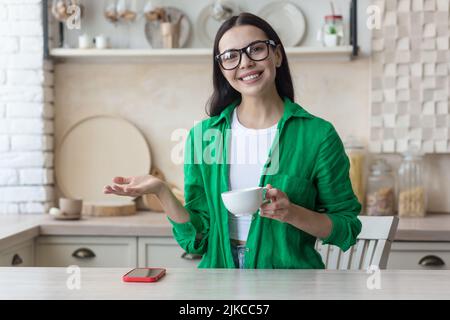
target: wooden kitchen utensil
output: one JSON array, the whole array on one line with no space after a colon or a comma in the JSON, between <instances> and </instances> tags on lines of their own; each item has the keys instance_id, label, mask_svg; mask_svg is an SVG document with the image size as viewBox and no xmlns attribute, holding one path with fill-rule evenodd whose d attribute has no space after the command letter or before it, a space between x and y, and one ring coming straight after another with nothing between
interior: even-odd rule
<instances>
[{"instance_id":1,"label":"wooden kitchen utensil","mask_svg":"<svg viewBox=\"0 0 450 320\"><path fill-rule=\"evenodd\" d=\"M145 194L143 197L143 202L144 204L149 210L157 212L163 212L164 210L160 201L158 197L154 194ZM170 188L172 192L173 192L175 196L180 202L183 206L185 204L183 192L179 189L173 183L169 183Z\"/></svg>"},{"instance_id":2,"label":"wooden kitchen utensil","mask_svg":"<svg viewBox=\"0 0 450 320\"><path fill-rule=\"evenodd\" d=\"M136 214L136 207L135 202L131 201L127 203L117 204L105 202L83 203L83 209L82 214L85 216L108 217L115 216L125 216L132 215Z\"/></svg>"},{"instance_id":3,"label":"wooden kitchen utensil","mask_svg":"<svg viewBox=\"0 0 450 320\"><path fill-rule=\"evenodd\" d=\"M151 168L150 174L164 181L166 181L165 176L161 170L157 167L152 167L152 170Z\"/></svg>"},{"instance_id":4,"label":"wooden kitchen utensil","mask_svg":"<svg viewBox=\"0 0 450 320\"><path fill-rule=\"evenodd\" d=\"M55 171L57 184L64 197L80 199L84 202L97 204L95 208L101 212L123 212L129 214L127 210L131 210L130 197L126 197L103 193L104 186L110 184L115 176L137 176L150 171L151 165L151 156L149 147L145 138L133 124L121 118L108 115L100 115L85 119L77 123L65 134L56 150L55 163ZM102 207L106 201L106 208Z\"/></svg>"},{"instance_id":5,"label":"wooden kitchen utensil","mask_svg":"<svg viewBox=\"0 0 450 320\"><path fill-rule=\"evenodd\" d=\"M159 199L156 195L152 194L144 194L142 198L145 207L152 211L159 212L163 212L163 208ZM160 180L165 181L165 177L162 171L157 167L153 167L151 170L150 174L157 178L162 179Z\"/></svg>"}]
</instances>

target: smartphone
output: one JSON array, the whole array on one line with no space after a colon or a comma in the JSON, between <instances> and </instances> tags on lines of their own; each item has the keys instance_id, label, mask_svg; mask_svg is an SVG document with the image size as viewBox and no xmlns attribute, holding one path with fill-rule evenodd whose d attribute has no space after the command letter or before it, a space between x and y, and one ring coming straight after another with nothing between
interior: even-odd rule
<instances>
[{"instance_id":1,"label":"smartphone","mask_svg":"<svg viewBox=\"0 0 450 320\"><path fill-rule=\"evenodd\" d=\"M155 282L165 275L166 271L166 269L162 268L135 268L123 276L123 281L126 282Z\"/></svg>"}]
</instances>

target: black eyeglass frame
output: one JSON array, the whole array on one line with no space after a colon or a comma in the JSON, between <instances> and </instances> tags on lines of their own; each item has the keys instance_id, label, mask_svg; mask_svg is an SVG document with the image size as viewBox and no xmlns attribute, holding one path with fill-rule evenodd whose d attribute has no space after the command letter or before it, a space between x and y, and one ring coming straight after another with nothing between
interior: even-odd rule
<instances>
[{"instance_id":1,"label":"black eyeglass frame","mask_svg":"<svg viewBox=\"0 0 450 320\"><path fill-rule=\"evenodd\" d=\"M251 58L248 52L247 53L248 48L258 43L264 43L267 45L267 49L269 49L269 45L273 47L277 46L276 42L273 40L257 40L240 49L230 49L218 54L214 57L215 59L224 70L231 70L235 69L240 65L242 58L242 53L245 53L250 60L255 61L262 61L266 59L269 55L268 53L265 58L259 59L255 59ZM224 68L219 57L227 53L232 51L236 51L239 52L239 60L236 66L235 67L230 69ZM266 52L269 53L269 51Z\"/></svg>"}]
</instances>

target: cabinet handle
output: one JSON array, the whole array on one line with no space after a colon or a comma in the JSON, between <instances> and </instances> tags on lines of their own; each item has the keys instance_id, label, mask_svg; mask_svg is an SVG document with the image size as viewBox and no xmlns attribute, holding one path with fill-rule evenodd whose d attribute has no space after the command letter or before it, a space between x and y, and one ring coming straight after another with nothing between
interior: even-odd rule
<instances>
[{"instance_id":1,"label":"cabinet handle","mask_svg":"<svg viewBox=\"0 0 450 320\"><path fill-rule=\"evenodd\" d=\"M197 254L193 254L185 252L181 255L182 260L183 259L190 260L200 260L202 257L202 255Z\"/></svg>"},{"instance_id":2,"label":"cabinet handle","mask_svg":"<svg viewBox=\"0 0 450 320\"><path fill-rule=\"evenodd\" d=\"M91 250L87 248L79 248L73 252L72 256L79 259L88 259L93 258L96 256L94 252Z\"/></svg>"},{"instance_id":3,"label":"cabinet handle","mask_svg":"<svg viewBox=\"0 0 450 320\"><path fill-rule=\"evenodd\" d=\"M12 266L16 266L21 264L23 263L23 259L18 254L14 254L13 258L12 259L12 263L11 261Z\"/></svg>"},{"instance_id":4,"label":"cabinet handle","mask_svg":"<svg viewBox=\"0 0 450 320\"><path fill-rule=\"evenodd\" d=\"M419 260L419 265L420 265L424 267L440 267L445 265L445 263L440 257L433 255L428 255Z\"/></svg>"}]
</instances>

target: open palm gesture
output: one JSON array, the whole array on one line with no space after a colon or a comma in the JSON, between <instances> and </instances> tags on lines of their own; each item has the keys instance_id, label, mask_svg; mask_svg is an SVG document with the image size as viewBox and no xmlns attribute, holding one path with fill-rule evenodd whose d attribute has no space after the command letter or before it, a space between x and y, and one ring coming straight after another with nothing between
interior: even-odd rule
<instances>
[{"instance_id":1,"label":"open palm gesture","mask_svg":"<svg viewBox=\"0 0 450 320\"><path fill-rule=\"evenodd\" d=\"M125 196L136 197L149 193L153 193L157 194L160 190L163 183L163 181L151 175L143 175L141 176L135 176L127 177L117 176L113 178L113 185L105 185L103 192L106 194L113 194Z\"/></svg>"}]
</instances>

